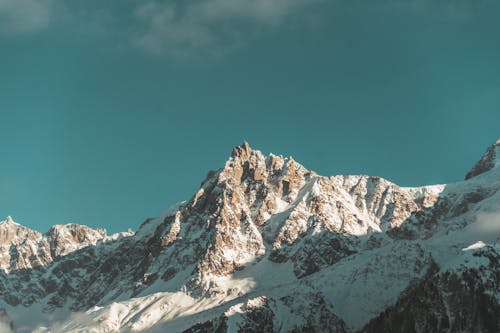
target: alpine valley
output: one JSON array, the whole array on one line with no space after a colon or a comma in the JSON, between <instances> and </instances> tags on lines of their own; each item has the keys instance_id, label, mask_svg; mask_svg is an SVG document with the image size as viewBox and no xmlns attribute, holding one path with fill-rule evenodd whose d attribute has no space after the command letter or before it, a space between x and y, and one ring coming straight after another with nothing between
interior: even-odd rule
<instances>
[{"instance_id":1,"label":"alpine valley","mask_svg":"<svg viewBox=\"0 0 500 333\"><path fill-rule=\"evenodd\" d=\"M500 332L500 140L496 141L461 182L409 188L399 186L383 178L361 175L324 177L308 170L292 158L272 155L265 156L245 143L235 148L223 168L209 172L199 189L189 200L174 205L159 217L146 220L136 232L129 231L109 236L106 231L75 224L56 225L43 234L18 224L9 217L0 224L0 332L30 333L181 332L191 333L258 332Z\"/></svg>"}]
</instances>

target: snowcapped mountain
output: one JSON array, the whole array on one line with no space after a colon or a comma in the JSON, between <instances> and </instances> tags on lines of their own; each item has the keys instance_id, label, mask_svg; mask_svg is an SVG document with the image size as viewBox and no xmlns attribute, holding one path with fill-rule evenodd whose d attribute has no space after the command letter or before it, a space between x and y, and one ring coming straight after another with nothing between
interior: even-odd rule
<instances>
[{"instance_id":1,"label":"snowcapped mountain","mask_svg":"<svg viewBox=\"0 0 500 333\"><path fill-rule=\"evenodd\" d=\"M325 177L308 170L291 158L273 155L265 156L245 143L234 150L223 168L208 173L199 190L190 200L172 206L162 216L145 221L137 232L126 232L108 236L105 231L74 224L53 226L45 235L16 224L10 217L0 223L0 332L65 332L412 332L500 332L500 143L498 139L467 175L465 181L444 185L404 188L379 177L361 176L341 176Z\"/></svg>"}]
</instances>

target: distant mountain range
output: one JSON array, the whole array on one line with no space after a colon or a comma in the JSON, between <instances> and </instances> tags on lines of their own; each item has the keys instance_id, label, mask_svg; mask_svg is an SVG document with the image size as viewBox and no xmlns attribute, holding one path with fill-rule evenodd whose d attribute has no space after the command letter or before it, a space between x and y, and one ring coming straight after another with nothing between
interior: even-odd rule
<instances>
[{"instance_id":1,"label":"distant mountain range","mask_svg":"<svg viewBox=\"0 0 500 333\"><path fill-rule=\"evenodd\" d=\"M0 224L0 332L32 333L179 332L340 332L500 332L500 143L498 139L461 182L412 188L401 187L382 178L360 175L324 177L306 169L292 158L272 155L265 156L245 143L235 148L223 168L209 173L192 199L173 205L160 217L146 220L138 230L107 236L106 231L75 224L55 225L45 235L19 225L9 217Z\"/></svg>"}]
</instances>

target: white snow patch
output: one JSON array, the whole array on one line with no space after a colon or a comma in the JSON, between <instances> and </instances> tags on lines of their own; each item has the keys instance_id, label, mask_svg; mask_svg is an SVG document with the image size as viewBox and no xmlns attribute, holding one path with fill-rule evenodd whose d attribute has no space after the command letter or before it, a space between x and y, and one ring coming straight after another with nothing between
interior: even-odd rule
<instances>
[{"instance_id":1,"label":"white snow patch","mask_svg":"<svg viewBox=\"0 0 500 333\"><path fill-rule=\"evenodd\" d=\"M182 201L175 204L171 206L163 213L158 217L150 220L143 224L136 233L137 236L140 237L152 235L158 226L159 225L164 221L166 217L170 216L176 213L177 211L186 201Z\"/></svg>"},{"instance_id":2,"label":"white snow patch","mask_svg":"<svg viewBox=\"0 0 500 333\"><path fill-rule=\"evenodd\" d=\"M276 200L277 211L274 213L280 213L284 211L289 207L289 203L285 201L278 197L277 196L275 202Z\"/></svg>"},{"instance_id":3,"label":"white snow patch","mask_svg":"<svg viewBox=\"0 0 500 333\"><path fill-rule=\"evenodd\" d=\"M466 251L478 249L485 247L487 245L484 242L480 241L477 242L467 247L462 249L462 251Z\"/></svg>"}]
</instances>

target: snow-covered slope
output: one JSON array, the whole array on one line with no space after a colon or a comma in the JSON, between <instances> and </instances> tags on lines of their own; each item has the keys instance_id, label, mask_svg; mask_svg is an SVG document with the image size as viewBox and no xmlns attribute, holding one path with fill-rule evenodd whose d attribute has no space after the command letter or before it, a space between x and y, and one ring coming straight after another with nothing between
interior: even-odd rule
<instances>
[{"instance_id":1,"label":"snow-covered slope","mask_svg":"<svg viewBox=\"0 0 500 333\"><path fill-rule=\"evenodd\" d=\"M147 220L138 231L109 236L103 231L77 225L56 226L44 235L21 226L9 219L0 224L0 310L0 331L29 332L291 332L435 332L500 331L499 281L500 201L500 139L491 147L462 182L413 188L401 187L382 178L359 175L324 177L308 170L291 158L273 155L265 156L245 143L235 148L224 167L208 173L199 190L190 200L172 206L160 217Z\"/></svg>"}]
</instances>

